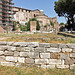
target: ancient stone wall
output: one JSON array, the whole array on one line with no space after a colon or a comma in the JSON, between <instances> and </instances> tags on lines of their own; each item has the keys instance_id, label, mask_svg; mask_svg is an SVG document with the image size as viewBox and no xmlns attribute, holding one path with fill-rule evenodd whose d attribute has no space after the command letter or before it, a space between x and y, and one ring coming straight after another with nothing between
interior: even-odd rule
<instances>
[{"instance_id":1,"label":"ancient stone wall","mask_svg":"<svg viewBox=\"0 0 75 75\"><path fill-rule=\"evenodd\" d=\"M25 67L26 65L30 66L34 66L35 65L39 67L46 68L52 68L50 69L56 68L60 68L58 69L63 68L69 68L73 69L71 68L75 67L75 44L58 44L44 43L40 43L40 44L37 42L14 42L16 43L12 42L0 42L0 64L4 66L10 66Z\"/></svg>"}]
</instances>

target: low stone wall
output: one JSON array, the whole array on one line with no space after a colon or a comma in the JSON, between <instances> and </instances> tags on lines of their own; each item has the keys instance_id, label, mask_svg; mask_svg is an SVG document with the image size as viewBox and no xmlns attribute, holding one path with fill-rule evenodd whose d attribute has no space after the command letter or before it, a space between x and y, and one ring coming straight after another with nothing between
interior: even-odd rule
<instances>
[{"instance_id":1,"label":"low stone wall","mask_svg":"<svg viewBox=\"0 0 75 75\"><path fill-rule=\"evenodd\" d=\"M35 65L39 67L46 68L52 68L50 69L56 68L56 67L60 69L61 68L69 68L73 69L71 68L75 67L75 44L56 44L44 43L40 43L40 44L37 42L28 42L30 43L26 42L28 43L24 42L14 42L16 43L12 42L0 42L0 64L4 66L10 66L25 67L26 65L30 66L34 66Z\"/></svg>"}]
</instances>

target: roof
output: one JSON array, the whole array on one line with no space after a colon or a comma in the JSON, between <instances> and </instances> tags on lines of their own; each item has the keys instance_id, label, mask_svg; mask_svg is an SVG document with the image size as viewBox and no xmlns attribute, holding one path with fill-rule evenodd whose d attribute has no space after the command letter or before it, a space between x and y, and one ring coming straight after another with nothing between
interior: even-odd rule
<instances>
[{"instance_id":1,"label":"roof","mask_svg":"<svg viewBox=\"0 0 75 75\"><path fill-rule=\"evenodd\" d=\"M32 11L32 10L19 7L15 7L14 5L14 8L21 9L25 10Z\"/></svg>"}]
</instances>

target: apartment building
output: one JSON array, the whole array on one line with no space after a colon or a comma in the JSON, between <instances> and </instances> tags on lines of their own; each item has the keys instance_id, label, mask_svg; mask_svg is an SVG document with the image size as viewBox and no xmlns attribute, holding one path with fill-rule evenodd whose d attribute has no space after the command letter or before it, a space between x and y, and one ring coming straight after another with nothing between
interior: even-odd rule
<instances>
[{"instance_id":1,"label":"apartment building","mask_svg":"<svg viewBox=\"0 0 75 75\"><path fill-rule=\"evenodd\" d=\"M12 5L15 3L12 3L12 0L0 0L0 26L4 28L5 30L10 31L12 30L13 26L13 20L12 22L13 14L13 9L12 11L13 7Z\"/></svg>"}]
</instances>

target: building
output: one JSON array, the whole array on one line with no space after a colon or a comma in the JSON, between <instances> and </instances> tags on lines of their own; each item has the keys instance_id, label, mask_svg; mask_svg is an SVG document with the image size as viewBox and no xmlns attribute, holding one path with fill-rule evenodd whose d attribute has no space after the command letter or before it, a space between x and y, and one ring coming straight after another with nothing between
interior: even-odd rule
<instances>
[{"instance_id":1,"label":"building","mask_svg":"<svg viewBox=\"0 0 75 75\"><path fill-rule=\"evenodd\" d=\"M40 27L40 30L44 31L48 31L52 29L53 28L50 24L50 22L51 20L54 24L54 28L57 30L59 30L59 24L57 20L57 17L51 18L44 14L43 10L42 10L35 9L37 10L31 10L23 8L18 7L14 7L13 9L14 13L14 21L17 21L22 24L25 25L25 23L26 23L30 20L28 19L35 18L39 21L41 29Z\"/></svg>"},{"instance_id":2,"label":"building","mask_svg":"<svg viewBox=\"0 0 75 75\"><path fill-rule=\"evenodd\" d=\"M0 26L4 28L5 30L10 31L11 31L13 27L12 28L13 24L13 20L12 22L13 15L12 17L13 13L13 9L12 11L13 7L12 5L15 3L12 3L12 0L0 0Z\"/></svg>"}]
</instances>

